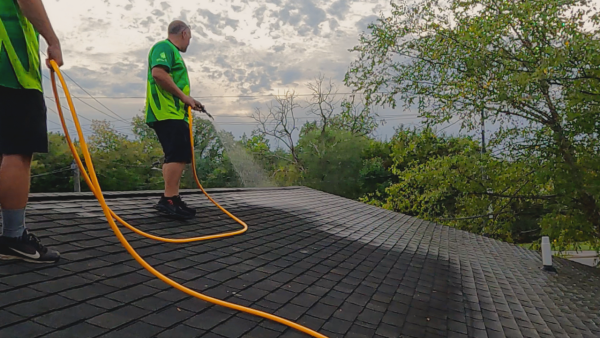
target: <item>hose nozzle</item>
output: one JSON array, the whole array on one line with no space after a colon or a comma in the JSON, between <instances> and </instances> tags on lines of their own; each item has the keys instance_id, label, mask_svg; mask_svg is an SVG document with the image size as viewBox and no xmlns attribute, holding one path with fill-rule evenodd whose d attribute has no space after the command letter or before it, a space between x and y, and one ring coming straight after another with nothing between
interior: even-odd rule
<instances>
[{"instance_id":1,"label":"hose nozzle","mask_svg":"<svg viewBox=\"0 0 600 338\"><path fill-rule=\"evenodd\" d=\"M204 113L214 121L214 119L211 114L209 114L204 108L200 111Z\"/></svg>"}]
</instances>

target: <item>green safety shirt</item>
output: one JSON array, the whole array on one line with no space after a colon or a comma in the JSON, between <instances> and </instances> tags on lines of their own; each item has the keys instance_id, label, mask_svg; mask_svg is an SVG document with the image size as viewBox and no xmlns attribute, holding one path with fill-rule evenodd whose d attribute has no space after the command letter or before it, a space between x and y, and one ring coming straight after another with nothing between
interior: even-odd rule
<instances>
[{"instance_id":1,"label":"green safety shirt","mask_svg":"<svg viewBox=\"0 0 600 338\"><path fill-rule=\"evenodd\" d=\"M168 40L163 40L154 45L149 52L148 61L148 71L146 101L146 123L152 126L153 122L171 119L188 121L187 112L185 108L185 104L177 97L168 92L157 84L152 75L152 69L157 66L161 66L167 69L177 87L186 95L190 95L190 85L187 68L178 49L173 43Z\"/></svg>"},{"instance_id":2,"label":"green safety shirt","mask_svg":"<svg viewBox=\"0 0 600 338\"><path fill-rule=\"evenodd\" d=\"M23 15L18 5L16 0L0 0L0 86L18 89L33 89L42 92L41 69L39 50L39 34L28 19Z\"/></svg>"}]
</instances>

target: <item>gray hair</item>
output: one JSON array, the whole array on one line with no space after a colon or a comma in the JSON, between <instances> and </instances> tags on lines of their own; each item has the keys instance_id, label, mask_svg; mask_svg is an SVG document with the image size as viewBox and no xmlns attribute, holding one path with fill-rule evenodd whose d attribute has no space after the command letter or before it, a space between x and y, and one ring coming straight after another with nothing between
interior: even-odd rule
<instances>
[{"instance_id":1,"label":"gray hair","mask_svg":"<svg viewBox=\"0 0 600 338\"><path fill-rule=\"evenodd\" d=\"M176 21L171 22L168 28L168 31L169 35L175 35L179 34L187 29L191 29L188 25L183 22L179 20L174 20Z\"/></svg>"}]
</instances>

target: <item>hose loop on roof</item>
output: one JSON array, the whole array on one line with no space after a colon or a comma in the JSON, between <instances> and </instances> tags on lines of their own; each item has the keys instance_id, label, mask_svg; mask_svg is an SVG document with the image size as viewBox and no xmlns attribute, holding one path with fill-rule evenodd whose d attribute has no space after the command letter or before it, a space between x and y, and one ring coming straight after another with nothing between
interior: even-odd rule
<instances>
[{"instance_id":1,"label":"hose loop on roof","mask_svg":"<svg viewBox=\"0 0 600 338\"><path fill-rule=\"evenodd\" d=\"M244 228L236 231L214 235L183 239L169 239L152 235L137 229L126 222L122 219L108 207L99 184L93 164L71 96L57 64L51 59L51 81L60 120L70 149L85 181L99 202L111 228L128 253L141 265L152 274L167 284L185 293L205 301L218 305L254 315L268 319L293 328L314 337L323 338L328 338L317 332L296 323L268 313L210 297L188 288L170 279L152 267L133 249L116 224L115 220L136 233L151 239L172 243L185 243L233 236L246 232L248 228L247 224L233 215L211 198L201 185L196 172L194 155L192 158L192 166L196 183L200 189L212 203ZM56 81L57 75L64 91L79 137L80 145L89 174L84 167L81 159L70 137L60 104ZM191 108L188 109L190 135L192 146L192 154L194 146L193 142L192 115Z\"/></svg>"}]
</instances>

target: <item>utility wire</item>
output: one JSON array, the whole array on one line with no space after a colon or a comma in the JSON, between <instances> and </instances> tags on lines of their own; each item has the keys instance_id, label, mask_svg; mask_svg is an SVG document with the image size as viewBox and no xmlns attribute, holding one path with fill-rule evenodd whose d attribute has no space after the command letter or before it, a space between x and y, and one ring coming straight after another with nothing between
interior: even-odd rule
<instances>
[{"instance_id":1,"label":"utility wire","mask_svg":"<svg viewBox=\"0 0 600 338\"><path fill-rule=\"evenodd\" d=\"M55 122L49 120L49 121L54 123L58 125L61 128L57 130L55 129L48 130L51 131L61 131L63 130L62 125ZM51 107L47 107L47 109L48 109L54 113L58 115L58 112L52 108ZM90 129L83 126L82 125L82 129L83 129L89 132L93 132ZM74 123L74 122L66 117L64 117L65 119L66 120L72 123Z\"/></svg>"},{"instance_id":2,"label":"utility wire","mask_svg":"<svg viewBox=\"0 0 600 338\"><path fill-rule=\"evenodd\" d=\"M242 121L237 122L231 121L233 122L218 122L218 125L245 126L248 125L255 125L259 122L240 122ZM405 116L403 117L395 117L389 118L386 120L412 120L413 118L414 117ZM115 127L112 129L119 131L134 129L133 128L132 126L121 126L119 127ZM303 119L307 120L312 118L310 117L303 117L301 118L295 118L298 120ZM317 121L316 119L313 121Z\"/></svg>"},{"instance_id":3,"label":"utility wire","mask_svg":"<svg viewBox=\"0 0 600 338\"><path fill-rule=\"evenodd\" d=\"M110 121L121 121L130 122L122 118L120 118L116 120L111 116L95 107L92 106L86 102L80 99L77 99L81 102L91 108L111 118L112 120ZM80 117L90 122L93 122L90 119L82 115L80 115ZM48 96L44 97L51 100L54 102L56 102L55 98ZM47 75L43 74L43 75L46 79L50 80L50 79ZM67 109L64 105L60 105L65 109ZM62 90L62 86L59 85L59 86Z\"/></svg>"},{"instance_id":4,"label":"utility wire","mask_svg":"<svg viewBox=\"0 0 600 338\"><path fill-rule=\"evenodd\" d=\"M92 120L82 115L77 115L81 118L89 122L93 122ZM61 104L61 107L66 111L70 111L70 108L66 107L65 105ZM71 122L73 122L74 121L70 119L65 116L65 120L66 119ZM52 98L48 98L54 102L57 102Z\"/></svg>"},{"instance_id":5,"label":"utility wire","mask_svg":"<svg viewBox=\"0 0 600 338\"><path fill-rule=\"evenodd\" d=\"M390 115L383 116L379 116L389 120L411 120L417 118L419 118L418 115L406 115L402 116ZM219 125L254 125L259 122L254 122L232 121L224 121L222 122L218 122ZM313 121L317 121L318 117L306 116L302 117L296 117L295 120L309 120L313 119ZM120 126L113 129L122 129L133 128L132 126ZM239 117L234 115L229 115L226 117ZM215 117L222 117L219 115L215 115Z\"/></svg>"},{"instance_id":6,"label":"utility wire","mask_svg":"<svg viewBox=\"0 0 600 338\"><path fill-rule=\"evenodd\" d=\"M419 118L419 114L413 114L399 115L395 114L397 115L380 115L377 117L382 118ZM253 118L253 115L219 115L215 114L213 115L216 119L216 117L235 118ZM320 116L316 115L312 115L314 116L307 116L295 117L295 119L312 118L317 118Z\"/></svg>"},{"instance_id":7,"label":"utility wire","mask_svg":"<svg viewBox=\"0 0 600 338\"><path fill-rule=\"evenodd\" d=\"M54 121L48 119L47 121L53 124L54 124L59 127L62 127L61 124L58 123ZM52 109L48 107L46 107L49 109Z\"/></svg>"},{"instance_id":8,"label":"utility wire","mask_svg":"<svg viewBox=\"0 0 600 338\"><path fill-rule=\"evenodd\" d=\"M451 124L443 128L436 132L438 132L438 133L443 131L451 127L459 122L461 122L460 118L459 120L458 120Z\"/></svg>"},{"instance_id":9,"label":"utility wire","mask_svg":"<svg viewBox=\"0 0 600 338\"><path fill-rule=\"evenodd\" d=\"M102 111L95 107L91 105L79 98L75 98L77 99L84 104L93 109L107 116L111 117L111 116ZM114 121L121 121L129 123L131 121L129 121L124 118L120 118Z\"/></svg>"},{"instance_id":10,"label":"utility wire","mask_svg":"<svg viewBox=\"0 0 600 338\"><path fill-rule=\"evenodd\" d=\"M90 97L91 98L114 115L118 120L112 120L109 122L119 121L128 123L132 122L125 119L100 102L100 101L86 90L65 72L62 73ZM267 94L263 95L242 95L232 96L228 95L212 96L201 96L197 98L209 98L213 97L215 98L238 97L267 97L278 96L275 94ZM90 105L82 100L87 97L72 96L91 108L107 116L113 117L95 107ZM391 115L389 118L381 116L386 120L409 119L413 116L397 116ZM225 125L253 125L256 123L250 122L251 123L243 122L232 122L228 123L219 123ZM333 93L329 95L361 95L364 93ZM109 98L113 99L128 98L134 98L145 99L145 97L98 97L101 98ZM221 117L226 117L250 118L253 116L240 116L230 115ZM295 96L313 96L316 94L312 93L313 94L295 94ZM130 125L114 129L131 129ZM297 118L298 120L311 119L311 117L300 117L302 118ZM94 122L86 117L81 115L82 118L90 122ZM46 79L51 80L47 75L43 74ZM46 97L49 99L55 101L52 97ZM381 94L385 94L385 92L377 92ZM46 54L42 51L45 56Z\"/></svg>"},{"instance_id":11,"label":"utility wire","mask_svg":"<svg viewBox=\"0 0 600 338\"><path fill-rule=\"evenodd\" d=\"M100 102L100 101L86 90L78 83L65 72L62 73L82 90L92 99L110 112L117 117L117 120L110 120L113 121L119 121L123 122L130 123L131 121L125 119ZM274 94L266 94L264 95L230 96L226 95L216 96L201 96L198 98L223 97L261 97L278 96ZM90 105L83 100L85 97L72 96L89 107L107 116L112 117L106 113L95 107ZM361 95L364 93L334 93L330 95L348 95L357 94ZM295 96L313 96L316 94L295 94ZM82 115L81 117L87 121L92 122L91 120ZM99 97L102 98L126 98L124 97ZM396 116L391 115L389 120L396 119ZM230 115L226 117L242 117L240 116ZM43 74L46 79L51 80L47 75ZM305 117L303 118L296 118L299 119L310 119L310 117ZM145 97L128 97L131 98L145 98ZM240 122L239 125L248 124ZM49 99L54 100L52 97L46 97ZM253 116L243 116L247 118ZM409 118L409 116L404 116L404 118ZM384 92L380 92L378 93L385 94ZM399 120L403 117L398 117ZM230 125L234 125L232 122Z\"/></svg>"},{"instance_id":12,"label":"utility wire","mask_svg":"<svg viewBox=\"0 0 600 338\"><path fill-rule=\"evenodd\" d=\"M81 114L78 114L78 117L87 121L91 123L94 121ZM85 131L86 130L92 132L89 128L92 124L88 125L81 125ZM65 111L70 111L70 108L66 106L62 103L61 106ZM68 117L64 116L65 120L69 122L74 123L74 121ZM45 97L53 102L57 102L54 98L50 97ZM49 109L58 115L58 113L54 110L53 109L48 107L48 109ZM62 125L52 121L49 121L58 125L62 128ZM127 124L131 123L132 122L124 120ZM115 122L114 118L113 120L110 120L110 122ZM108 115L100 111L103 114L108 116ZM48 77L44 75L47 79ZM95 109L97 108L93 107L91 107ZM116 122L120 122L122 121L118 121Z\"/></svg>"},{"instance_id":13,"label":"utility wire","mask_svg":"<svg viewBox=\"0 0 600 338\"><path fill-rule=\"evenodd\" d=\"M250 98L267 97L271 97L282 96L279 94L260 94L258 95L215 95L199 96L195 97L196 99L215 98ZM146 96L98 96L93 99L146 99ZM327 95L333 96L342 95L364 95L364 93L332 93ZM316 96L318 95L313 93L311 94L294 94L294 96L306 97L307 96ZM73 96L73 98L91 99L87 97L81 97ZM389 94L384 92L378 92L374 94Z\"/></svg>"},{"instance_id":14,"label":"utility wire","mask_svg":"<svg viewBox=\"0 0 600 338\"><path fill-rule=\"evenodd\" d=\"M58 173L72 170L70 166L68 167L67 167L60 169L49 172L44 173L31 176L31 178L39 177L44 176L50 175Z\"/></svg>"},{"instance_id":15,"label":"utility wire","mask_svg":"<svg viewBox=\"0 0 600 338\"><path fill-rule=\"evenodd\" d=\"M66 72L62 71L62 75L63 74L69 79L78 87L82 90L91 98L99 104L110 112L115 116L116 116L118 120L124 120L121 116L117 114L98 100L80 85L79 84L79 83L69 76ZM42 50L42 52L46 57L46 55ZM43 75L47 77L45 74ZM104 112L101 113L105 114Z\"/></svg>"}]
</instances>

